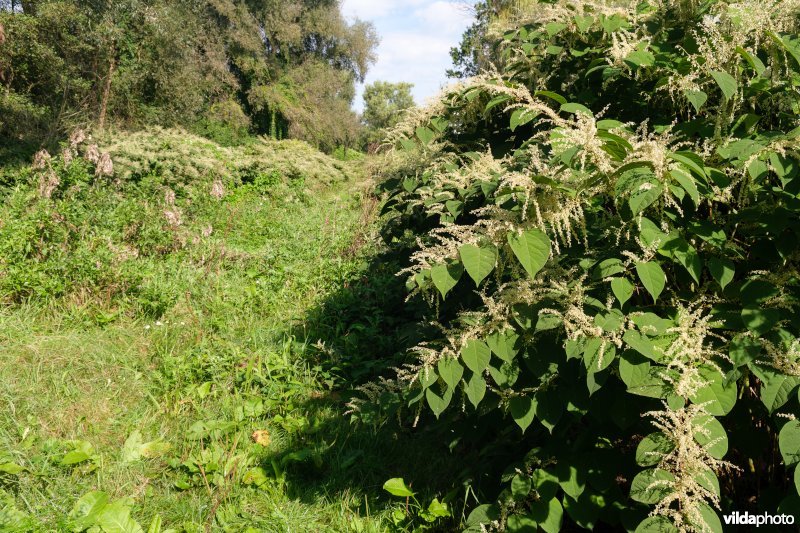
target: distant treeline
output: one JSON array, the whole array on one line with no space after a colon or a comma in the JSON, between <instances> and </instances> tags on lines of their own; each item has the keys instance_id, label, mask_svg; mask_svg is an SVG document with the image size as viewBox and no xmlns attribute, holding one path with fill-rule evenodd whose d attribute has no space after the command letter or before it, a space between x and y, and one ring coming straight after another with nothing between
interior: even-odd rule
<instances>
[{"instance_id":1,"label":"distant treeline","mask_svg":"<svg viewBox=\"0 0 800 533\"><path fill-rule=\"evenodd\" d=\"M344 20L338 0L51 0L29 1L0 0L0 145L47 144L77 126L112 126L135 127L147 124L181 125L231 144L250 133L304 139L325 150L352 144L359 135L359 119L351 109L356 81L362 81L373 58L378 39L370 23Z\"/></svg>"}]
</instances>

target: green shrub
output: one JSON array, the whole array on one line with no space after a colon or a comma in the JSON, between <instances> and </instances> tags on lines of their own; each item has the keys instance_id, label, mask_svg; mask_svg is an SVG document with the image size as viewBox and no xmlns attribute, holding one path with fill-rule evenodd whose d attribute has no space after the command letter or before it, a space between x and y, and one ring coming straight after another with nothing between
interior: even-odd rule
<instances>
[{"instance_id":1,"label":"green shrub","mask_svg":"<svg viewBox=\"0 0 800 533\"><path fill-rule=\"evenodd\" d=\"M213 141L223 146L240 146L253 138L249 134L251 125L250 120L238 103L232 100L228 100L212 104L204 117L197 122L194 129L196 133Z\"/></svg>"},{"instance_id":2,"label":"green shrub","mask_svg":"<svg viewBox=\"0 0 800 533\"><path fill-rule=\"evenodd\" d=\"M494 526L514 531L607 527L632 531L723 531L719 514L740 511L782 513L800 510L799 456L800 315L797 240L800 235L800 169L798 3L749 0L738 2L674 0L592 3L563 0L513 3L494 28L500 68L448 90L437 103L407 119L393 134L396 150L385 164L385 237L409 256L408 288L431 302L430 315L442 328L419 346L380 397L373 387L354 407L363 411L396 390L417 417L428 411L457 432L454 453L478 453L466 478L484 499L466 522L470 531Z\"/></svg>"}]
</instances>

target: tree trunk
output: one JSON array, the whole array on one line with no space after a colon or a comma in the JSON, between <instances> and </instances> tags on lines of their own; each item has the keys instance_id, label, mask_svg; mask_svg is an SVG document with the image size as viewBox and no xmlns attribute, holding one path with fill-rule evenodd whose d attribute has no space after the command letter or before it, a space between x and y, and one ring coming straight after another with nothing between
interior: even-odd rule
<instances>
[{"instance_id":1,"label":"tree trunk","mask_svg":"<svg viewBox=\"0 0 800 533\"><path fill-rule=\"evenodd\" d=\"M98 121L99 129L104 129L107 111L108 101L111 88L111 82L115 66L115 58L112 56L109 63L109 67L103 92L100 113Z\"/></svg>"}]
</instances>

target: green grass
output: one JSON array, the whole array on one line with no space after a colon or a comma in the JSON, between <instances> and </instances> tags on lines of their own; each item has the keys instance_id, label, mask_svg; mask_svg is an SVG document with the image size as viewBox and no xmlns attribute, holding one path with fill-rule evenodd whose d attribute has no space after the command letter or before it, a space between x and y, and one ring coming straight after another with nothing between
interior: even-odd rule
<instances>
[{"instance_id":1,"label":"green grass","mask_svg":"<svg viewBox=\"0 0 800 533\"><path fill-rule=\"evenodd\" d=\"M202 184L190 184L179 203L187 220L173 236L184 243L170 251L149 254L140 242L141 254L112 265L104 275L77 270L63 294L51 298L24 287L7 295L0 319L0 530L67 531L75 526L73 506L85 494L100 490L145 528L158 516L163 526L182 531L376 531L395 529L392 512L405 507L380 489L386 478L404 476L430 488L430 498L443 483L438 477L446 458L432 465L430 434L405 432L391 426L354 426L344 412L354 385L384 370L401 346L397 336L403 292L393 266L378 259L372 231L374 204L355 165L348 170L350 178L307 189L303 184L277 184L267 193L242 184L221 201L199 200ZM93 188L85 209L107 226L106 240L118 239L122 229L113 222L123 201L110 199ZM157 212L161 189L140 185L131 194ZM50 259L26 258L21 266L52 273ZM50 209L79 212L80 201L66 195ZM84 243L102 240L84 228L72 254L84 253ZM212 235L197 239L199 229L213 227ZM7 204L21 192L6 190ZM0 238L17 238L11 230Z\"/></svg>"}]
</instances>

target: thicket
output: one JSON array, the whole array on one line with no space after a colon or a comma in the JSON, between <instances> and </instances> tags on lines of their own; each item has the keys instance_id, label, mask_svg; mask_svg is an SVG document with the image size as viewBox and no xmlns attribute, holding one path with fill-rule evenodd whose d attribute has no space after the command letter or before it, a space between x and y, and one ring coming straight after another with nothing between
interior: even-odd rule
<instances>
[{"instance_id":1,"label":"thicket","mask_svg":"<svg viewBox=\"0 0 800 533\"><path fill-rule=\"evenodd\" d=\"M284 201L304 201L308 194L346 178L343 165L301 141L276 141L260 138L243 147L224 147L181 130L151 129L94 140L78 130L54 157L44 150L37 153L32 166L18 169L10 168L0 176L0 303L72 301L88 305L93 303L157 318L181 295L157 285L159 262L172 255L191 260L202 243L217 240L216 233L229 231L232 222L224 217L224 207L278 194Z\"/></svg>"},{"instance_id":2,"label":"thicket","mask_svg":"<svg viewBox=\"0 0 800 533\"><path fill-rule=\"evenodd\" d=\"M797 119L800 108L800 1L718 0L587 1L510 1L486 35L497 55L495 69L447 90L435 104L405 120L390 139L395 149L384 164L384 238L410 260L404 274L411 297L429 301L428 319L439 329L416 348L397 375L364 388L364 396L353 404L357 419L377 423L398 413L416 424L437 424L453 429L450 451L461 456L466 469L460 479L480 501L466 524L473 530L529 531L603 527L633 531L722 531L720 514L741 511L797 514L800 509L800 336L798 250L800 231L800 130Z\"/></svg>"},{"instance_id":3,"label":"thicket","mask_svg":"<svg viewBox=\"0 0 800 533\"><path fill-rule=\"evenodd\" d=\"M185 126L227 145L239 143L247 132L307 140L326 150L356 141L359 123L351 108L355 81L361 81L373 59L377 38L369 23L344 20L337 0L266 0L247 2L231 0L104 1L42 0L22 2L2 0L0 10L0 143L16 149L54 143L78 127L117 125L134 128L144 125Z\"/></svg>"}]
</instances>

